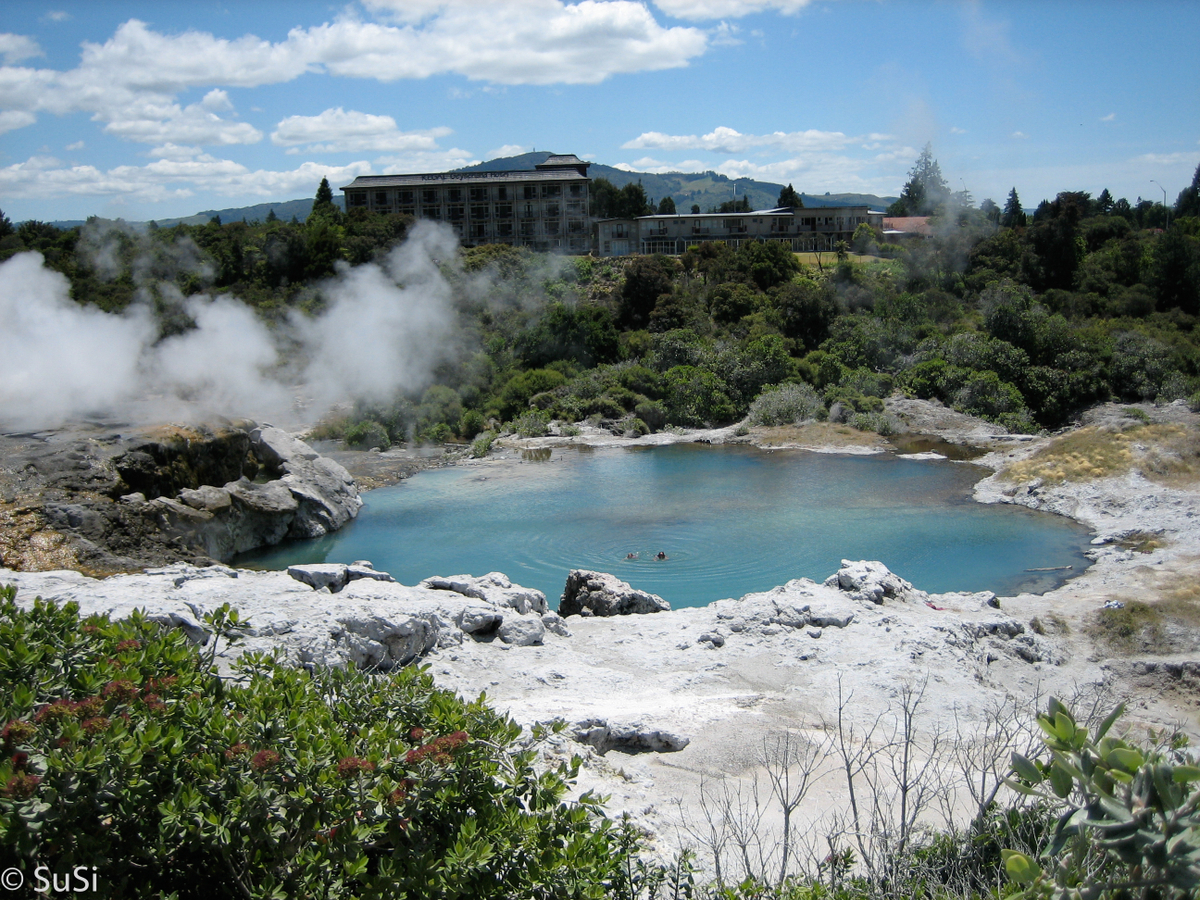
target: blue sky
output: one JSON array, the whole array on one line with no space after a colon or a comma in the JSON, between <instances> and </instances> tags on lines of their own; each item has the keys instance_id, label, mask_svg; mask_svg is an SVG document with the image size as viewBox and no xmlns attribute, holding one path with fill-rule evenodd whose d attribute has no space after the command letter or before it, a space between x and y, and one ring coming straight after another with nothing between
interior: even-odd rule
<instances>
[{"instance_id":1,"label":"blue sky","mask_svg":"<svg viewBox=\"0 0 1200 900\"><path fill-rule=\"evenodd\" d=\"M13 221L74 219L93 215L140 220L310 196L323 175L337 187L359 174L437 171L534 149L572 152L593 161L640 171L706 171L792 184L800 191L898 194L919 151L929 141L951 187L1002 203L1013 186L1027 208L1063 190L1081 190L1173 202L1200 162L1200 2L820 0L372 0L309 2L287 0L25 3L8 0L0 30L0 207Z\"/></svg>"}]
</instances>

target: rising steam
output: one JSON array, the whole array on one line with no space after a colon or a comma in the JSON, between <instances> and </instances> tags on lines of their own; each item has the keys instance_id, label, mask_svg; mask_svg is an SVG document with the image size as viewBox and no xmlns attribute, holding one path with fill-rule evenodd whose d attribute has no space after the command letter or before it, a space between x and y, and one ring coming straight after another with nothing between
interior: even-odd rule
<instances>
[{"instance_id":1,"label":"rising steam","mask_svg":"<svg viewBox=\"0 0 1200 900\"><path fill-rule=\"evenodd\" d=\"M343 269L321 289L327 306L316 318L294 314L280 328L268 329L247 305L230 296L195 295L177 300L196 328L161 340L149 302L136 303L119 316L73 302L65 276L45 268L40 253L21 253L0 265L0 315L5 339L0 349L0 428L26 430L52 428L70 421L99 417L145 422L170 418L198 418L214 414L302 425L313 421L337 403L356 398L386 400L401 390L420 390L432 380L433 368L447 357L455 321L450 287L436 261L454 259L457 242L448 228L421 221L384 262ZM108 243L96 244L103 263L111 258ZM159 293L175 290L171 284L161 284Z\"/></svg>"}]
</instances>

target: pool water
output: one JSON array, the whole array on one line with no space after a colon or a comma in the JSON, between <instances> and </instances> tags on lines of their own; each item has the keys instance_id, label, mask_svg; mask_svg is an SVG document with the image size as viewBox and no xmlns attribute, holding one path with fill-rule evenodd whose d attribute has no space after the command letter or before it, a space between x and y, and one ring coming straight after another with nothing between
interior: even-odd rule
<instances>
[{"instance_id":1,"label":"pool water","mask_svg":"<svg viewBox=\"0 0 1200 900\"><path fill-rule=\"evenodd\" d=\"M987 471L964 463L900 458L890 454L856 456L677 443L671 446L588 451L556 449L519 463L493 462L424 471L395 486L368 492L358 519L333 535L244 556L237 563L274 569L297 563L370 561L405 584L414 584L428 576L503 571L513 582L543 590L554 607L571 568L607 571L636 587L661 595L677 608L768 589L800 576L821 580L837 570L842 558L880 560L901 577L930 592L991 590L1001 594L1051 589L1087 566L1088 530L1067 519L1008 505L983 505L971 500L971 487Z\"/></svg>"}]
</instances>

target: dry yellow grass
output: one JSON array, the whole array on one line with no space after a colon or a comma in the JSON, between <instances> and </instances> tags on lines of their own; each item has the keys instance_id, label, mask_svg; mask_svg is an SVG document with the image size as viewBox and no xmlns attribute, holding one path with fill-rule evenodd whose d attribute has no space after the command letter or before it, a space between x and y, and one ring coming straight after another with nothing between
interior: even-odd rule
<instances>
[{"instance_id":1,"label":"dry yellow grass","mask_svg":"<svg viewBox=\"0 0 1200 900\"><path fill-rule=\"evenodd\" d=\"M1165 483L1182 484L1195 482L1200 476L1200 437L1194 429L1174 424L1137 425L1120 431L1102 427L1089 426L1058 437L1030 457L1007 468L1001 475L1005 480L1024 482L1039 479L1049 483L1088 481L1122 474L1136 468L1148 478Z\"/></svg>"},{"instance_id":2,"label":"dry yellow grass","mask_svg":"<svg viewBox=\"0 0 1200 900\"><path fill-rule=\"evenodd\" d=\"M887 441L874 432L860 431L844 424L824 422L810 422L802 425L759 427L753 429L756 444L765 447L866 447L886 449Z\"/></svg>"}]
</instances>

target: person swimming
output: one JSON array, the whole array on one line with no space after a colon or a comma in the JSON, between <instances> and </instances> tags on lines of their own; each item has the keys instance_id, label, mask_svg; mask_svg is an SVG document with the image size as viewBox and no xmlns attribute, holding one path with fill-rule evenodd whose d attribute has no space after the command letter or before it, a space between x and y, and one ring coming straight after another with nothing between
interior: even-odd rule
<instances>
[{"instance_id":1,"label":"person swimming","mask_svg":"<svg viewBox=\"0 0 1200 900\"><path fill-rule=\"evenodd\" d=\"M667 555L661 550L656 554L655 559L660 561L668 559Z\"/></svg>"},{"instance_id":2,"label":"person swimming","mask_svg":"<svg viewBox=\"0 0 1200 900\"><path fill-rule=\"evenodd\" d=\"M638 558L638 552L630 552L624 557L628 560L633 560Z\"/></svg>"}]
</instances>

